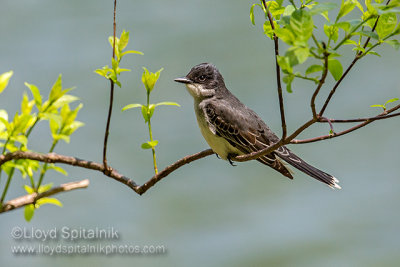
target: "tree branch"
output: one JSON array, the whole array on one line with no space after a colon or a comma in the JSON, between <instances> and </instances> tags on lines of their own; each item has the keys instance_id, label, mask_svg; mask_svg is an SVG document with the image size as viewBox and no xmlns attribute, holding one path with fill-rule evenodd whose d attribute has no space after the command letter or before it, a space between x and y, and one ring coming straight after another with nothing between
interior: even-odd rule
<instances>
[{"instance_id":1,"label":"tree branch","mask_svg":"<svg viewBox=\"0 0 400 267\"><path fill-rule=\"evenodd\" d=\"M286 124L284 108L283 95L281 81L280 72L280 68L278 63L279 49L279 42L278 38L274 32L273 34L274 45L275 55L276 72L277 80L277 86L279 102L281 119L282 131L282 139L285 139L287 135L287 128ZM276 30L274 25L272 16L266 3L265 0L263 0L263 4L267 12L267 14L272 30Z\"/></svg>"},{"instance_id":2,"label":"tree branch","mask_svg":"<svg viewBox=\"0 0 400 267\"><path fill-rule=\"evenodd\" d=\"M192 155L188 155L181 159L170 165L148 180L147 182L140 186L131 179L121 174L116 170L108 166L108 170L105 175L117 181L126 185L137 193L141 195L144 193L155 184L168 175L177 169L191 162L205 157L214 154L214 153L210 148ZM6 162L19 159L28 159L51 163L60 163L80 167L97 171L104 173L104 165L100 163L84 160L74 157L56 154L56 153L43 154L29 151L15 151L17 152L8 153L4 155L0 155L0 166Z\"/></svg>"},{"instance_id":3,"label":"tree branch","mask_svg":"<svg viewBox=\"0 0 400 267\"><path fill-rule=\"evenodd\" d=\"M10 211L15 209L20 208L26 205L33 204L38 200L42 198L51 196L59 193L64 192L70 191L78 189L87 188L89 184L89 180L85 178L85 180L63 184L59 186L42 193L34 193L19 197L4 203L0 210L0 213Z\"/></svg>"}]
</instances>

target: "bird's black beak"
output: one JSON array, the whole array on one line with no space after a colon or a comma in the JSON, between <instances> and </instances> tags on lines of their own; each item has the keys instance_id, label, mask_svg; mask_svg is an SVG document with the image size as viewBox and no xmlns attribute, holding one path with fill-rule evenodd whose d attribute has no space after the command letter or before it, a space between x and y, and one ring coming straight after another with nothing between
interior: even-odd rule
<instances>
[{"instance_id":1,"label":"bird's black beak","mask_svg":"<svg viewBox=\"0 0 400 267\"><path fill-rule=\"evenodd\" d=\"M177 78L173 80L176 82L182 83L186 84L193 83L193 81L185 77L180 77L182 78Z\"/></svg>"}]
</instances>

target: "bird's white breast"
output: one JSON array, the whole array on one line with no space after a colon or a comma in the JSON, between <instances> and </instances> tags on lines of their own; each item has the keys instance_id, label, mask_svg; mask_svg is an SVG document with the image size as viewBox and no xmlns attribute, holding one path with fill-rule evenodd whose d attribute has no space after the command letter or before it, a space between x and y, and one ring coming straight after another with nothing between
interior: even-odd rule
<instances>
[{"instance_id":1,"label":"bird's white breast","mask_svg":"<svg viewBox=\"0 0 400 267\"><path fill-rule=\"evenodd\" d=\"M212 126L210 126L203 111L199 106L199 104L196 100L194 106L195 112L197 119L198 124L201 132L206 141L213 151L220 157L225 160L227 160L228 154L235 154L240 155L245 154L234 147L227 141L222 137L217 136L213 130L212 132Z\"/></svg>"}]
</instances>

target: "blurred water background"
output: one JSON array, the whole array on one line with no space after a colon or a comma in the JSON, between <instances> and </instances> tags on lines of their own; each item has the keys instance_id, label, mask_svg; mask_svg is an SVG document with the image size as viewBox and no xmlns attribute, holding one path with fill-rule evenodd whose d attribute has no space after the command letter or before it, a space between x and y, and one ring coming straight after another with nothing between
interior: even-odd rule
<instances>
[{"instance_id":1,"label":"blurred water background","mask_svg":"<svg viewBox=\"0 0 400 267\"><path fill-rule=\"evenodd\" d=\"M256 162L239 163L236 168L213 156L195 162L176 171L141 197L125 186L96 172L66 167L70 176L48 175L45 182L61 183L87 178L91 179L89 189L58 195L65 207L45 206L39 209L30 223L24 222L22 209L1 215L0 224L0 266L68 266L74 265L113 266L131 265L143 266L398 266L400 262L400 214L399 118L377 122L359 131L336 139L305 145L290 146L292 150L314 165L340 178L342 190L333 190L297 171L293 181ZM172 79L186 74L193 65L203 62L214 62L224 76L228 88L247 105L255 110L276 132L280 133L279 109L275 87L275 74L272 42L262 34L262 14L257 12L256 26L252 26L249 17L249 8L254 1L198 1L164 0L160 1L118 1L117 24L118 34L124 29L131 31L131 41L128 48L143 51L145 56L134 55L123 58L122 66L133 69L121 76L123 87L117 89L109 145L109 161L111 165L141 184L152 176L151 152L140 150L140 144L147 139L147 131L138 109L122 113L120 109L126 104L145 101L145 92L140 80L143 65L152 71L165 67L153 94L153 101L177 101L182 107L159 107L152 120L155 138L160 141L157 152L160 169L184 156L208 148L195 123L192 99L181 84L174 83ZM73 93L79 96L84 105L77 118L87 125L73 134L70 145L60 144L55 152L100 162L110 84L92 71L110 62L111 52L107 39L112 33L112 1L52 1L2 0L0 6L0 73L13 69L15 73L8 88L0 97L0 106L12 114L18 109L26 81L37 85L45 96L58 75L62 72L64 87L77 86ZM112 256L96 255L78 256L14 256L10 250L11 246L21 244L42 244L38 242L16 242L9 233L14 226L43 229L113 227L122 235L116 244L151 245L165 245L167 253L160 255ZM374 115L378 110L368 106L399 96L399 52L387 47L379 50L383 58L371 56L359 62L339 89L326 113L330 118L350 118ZM310 117L309 102L314 86L302 81L294 83L294 94L285 94L288 128L292 131ZM46 152L49 146L48 124L44 123L33 132L30 147L35 150ZM9 199L24 194L22 177L15 176L8 195ZM306 138L328 133L329 125L318 125L307 130L301 137ZM334 82L330 78L319 99L323 99ZM349 63L354 52L348 51L343 61ZM334 125L338 131L347 125Z\"/></svg>"}]
</instances>

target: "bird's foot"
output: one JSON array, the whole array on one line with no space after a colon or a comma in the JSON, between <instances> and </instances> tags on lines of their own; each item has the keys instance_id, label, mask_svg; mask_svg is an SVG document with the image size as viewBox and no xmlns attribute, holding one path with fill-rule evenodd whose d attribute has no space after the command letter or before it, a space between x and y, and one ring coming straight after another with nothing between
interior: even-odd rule
<instances>
[{"instance_id":1,"label":"bird's foot","mask_svg":"<svg viewBox=\"0 0 400 267\"><path fill-rule=\"evenodd\" d=\"M218 159L221 159L221 157L217 154L215 154Z\"/></svg>"},{"instance_id":2,"label":"bird's foot","mask_svg":"<svg viewBox=\"0 0 400 267\"><path fill-rule=\"evenodd\" d=\"M237 156L233 154L228 154L227 158L229 163L230 163L231 166L236 166L238 165L234 164L232 160L231 159L231 158Z\"/></svg>"}]
</instances>

